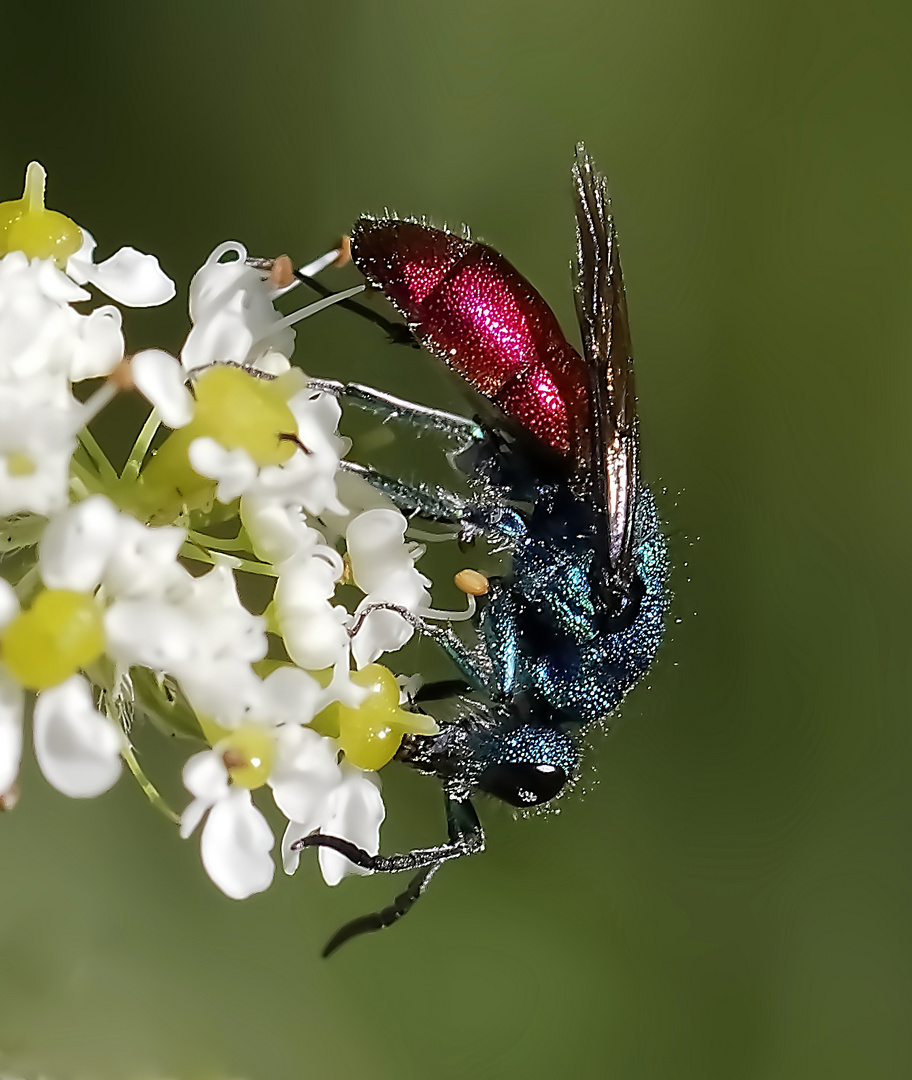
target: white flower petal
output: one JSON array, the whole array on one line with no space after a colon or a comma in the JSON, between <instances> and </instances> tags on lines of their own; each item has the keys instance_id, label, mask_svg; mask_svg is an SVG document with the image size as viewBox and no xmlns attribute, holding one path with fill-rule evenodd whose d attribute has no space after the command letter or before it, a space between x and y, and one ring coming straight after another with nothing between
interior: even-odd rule
<instances>
[{"instance_id":1,"label":"white flower petal","mask_svg":"<svg viewBox=\"0 0 912 1080\"><path fill-rule=\"evenodd\" d=\"M22 717L24 701L24 694L20 686L6 675L0 668L0 795L6 794L12 787L17 777L21 758L22 740Z\"/></svg>"},{"instance_id":2,"label":"white flower petal","mask_svg":"<svg viewBox=\"0 0 912 1080\"><path fill-rule=\"evenodd\" d=\"M217 497L222 503L228 503L244 493L256 479L258 471L257 465L246 451L240 448L226 449L214 439L202 436L191 443L188 452L190 462L195 471L218 482Z\"/></svg>"},{"instance_id":3,"label":"white flower petal","mask_svg":"<svg viewBox=\"0 0 912 1080\"><path fill-rule=\"evenodd\" d=\"M288 727L278 730L277 759L269 781L276 804L285 816L301 825L306 833L318 827L327 813L328 801L342 780L342 774L336 760L338 751L335 742L308 729L299 727Z\"/></svg>"},{"instance_id":4,"label":"white flower petal","mask_svg":"<svg viewBox=\"0 0 912 1080\"><path fill-rule=\"evenodd\" d=\"M13 371L10 381L3 382L0 397L0 518L25 510L48 516L66 506L68 498L70 460L76 445L75 434L82 425L81 408L69 391L64 377L58 373L40 373L33 378ZM0 336L4 330L0 318ZM0 373L4 365L0 355Z\"/></svg>"},{"instance_id":5,"label":"white flower petal","mask_svg":"<svg viewBox=\"0 0 912 1080\"><path fill-rule=\"evenodd\" d=\"M103 495L94 495L52 518L43 534L39 547L39 566L42 579L48 588L65 589L81 592L92 592L100 583L107 562L119 539L119 515L113 504Z\"/></svg>"},{"instance_id":6,"label":"white flower petal","mask_svg":"<svg viewBox=\"0 0 912 1080\"><path fill-rule=\"evenodd\" d=\"M375 508L363 512L352 519L346 532L347 544L354 580L365 593L369 593L382 586L389 569L398 567L409 556L404 541L407 522L403 515L396 510L384 508Z\"/></svg>"},{"instance_id":7,"label":"white flower petal","mask_svg":"<svg viewBox=\"0 0 912 1080\"><path fill-rule=\"evenodd\" d=\"M146 526L128 514L120 513L118 520L117 542L110 554L101 580L109 595L119 598L157 597L168 594L173 601L192 592L194 579L177 563L177 556L186 537L186 530L172 526Z\"/></svg>"},{"instance_id":8,"label":"white flower petal","mask_svg":"<svg viewBox=\"0 0 912 1080\"><path fill-rule=\"evenodd\" d=\"M308 525L300 507L281 503L271 496L260 491L247 493L241 500L240 509L241 520L253 545L253 550L261 559L275 564L284 563L295 555L312 553L324 540L319 532Z\"/></svg>"},{"instance_id":9,"label":"white flower petal","mask_svg":"<svg viewBox=\"0 0 912 1080\"><path fill-rule=\"evenodd\" d=\"M161 269L159 262L154 256L142 253L130 247L123 247L111 257L100 264L94 264L93 257L96 243L90 233L83 228L83 244L79 252L70 257L67 266L67 275L80 284L90 283L119 303L134 307L156 306L165 303L175 295L175 284Z\"/></svg>"},{"instance_id":10,"label":"white flower petal","mask_svg":"<svg viewBox=\"0 0 912 1080\"><path fill-rule=\"evenodd\" d=\"M0 629L6 626L19 613L20 607L16 594L12 587L4 578L0 577Z\"/></svg>"},{"instance_id":11,"label":"white flower petal","mask_svg":"<svg viewBox=\"0 0 912 1080\"><path fill-rule=\"evenodd\" d=\"M271 371L274 365L273 352L285 357L292 355L295 337L293 329L283 324L283 318L273 307L271 289L261 273L246 264L247 252L242 244L227 241L215 249L193 279L190 288L190 315L194 324L181 351L181 362L188 371L216 362L231 362L259 367L259 357L266 357Z\"/></svg>"},{"instance_id":12,"label":"white flower petal","mask_svg":"<svg viewBox=\"0 0 912 1080\"><path fill-rule=\"evenodd\" d=\"M94 708L88 684L81 676L76 675L54 688L42 691L38 696L33 713L33 729L36 758L47 780L63 794L78 798L94 797L108 790L117 781L122 769L121 749L124 739L109 720Z\"/></svg>"},{"instance_id":13,"label":"white flower petal","mask_svg":"<svg viewBox=\"0 0 912 1080\"><path fill-rule=\"evenodd\" d=\"M376 774L364 772L352 766L345 766L342 784L336 790L331 801L331 811L321 828L321 832L346 839L372 854L378 853L380 826L385 816L385 810ZM364 875L370 872L354 864L336 852L326 848L319 848L319 861L326 884L335 885L348 874Z\"/></svg>"},{"instance_id":14,"label":"white flower petal","mask_svg":"<svg viewBox=\"0 0 912 1080\"><path fill-rule=\"evenodd\" d=\"M181 815L179 833L182 839L187 839L195 830L212 804L204 799L200 798L194 798Z\"/></svg>"},{"instance_id":15,"label":"white flower petal","mask_svg":"<svg viewBox=\"0 0 912 1080\"><path fill-rule=\"evenodd\" d=\"M331 680L328 686L323 689L322 694L317 706L318 711L331 703L336 702L351 708L358 708L370 693L367 689L352 682L348 652L344 650L337 663L333 666Z\"/></svg>"},{"instance_id":16,"label":"white flower petal","mask_svg":"<svg viewBox=\"0 0 912 1080\"><path fill-rule=\"evenodd\" d=\"M322 695L320 684L309 674L299 668L288 665L282 665L269 674L262 682L264 694L263 707L264 717L270 724L295 726L309 723L313 717Z\"/></svg>"},{"instance_id":17,"label":"white flower petal","mask_svg":"<svg viewBox=\"0 0 912 1080\"><path fill-rule=\"evenodd\" d=\"M394 652L403 646L413 636L414 628L396 612L381 609L369 612L351 642L352 654L356 666L360 669L374 662L383 652ZM357 614L365 605L364 601L359 607Z\"/></svg>"},{"instance_id":18,"label":"white flower petal","mask_svg":"<svg viewBox=\"0 0 912 1080\"><path fill-rule=\"evenodd\" d=\"M314 826L309 822L302 822L289 821L282 838L281 851L283 870L288 876L295 873L300 862L301 852L293 849L293 845L300 839L314 831Z\"/></svg>"},{"instance_id":19,"label":"white flower petal","mask_svg":"<svg viewBox=\"0 0 912 1080\"><path fill-rule=\"evenodd\" d=\"M119 309L111 305L104 305L84 316L78 316L72 341L73 351L69 367L69 377L73 382L110 374L123 357L125 344L122 329L122 317Z\"/></svg>"},{"instance_id":20,"label":"white flower petal","mask_svg":"<svg viewBox=\"0 0 912 1080\"><path fill-rule=\"evenodd\" d=\"M292 366L288 358L273 348L269 347L263 353L256 358L255 366L257 370L270 375L278 376L290 371Z\"/></svg>"},{"instance_id":21,"label":"white flower petal","mask_svg":"<svg viewBox=\"0 0 912 1080\"><path fill-rule=\"evenodd\" d=\"M227 796L229 789L229 776L222 755L215 750L209 749L200 752L190 757L185 764L182 773L184 784L194 797L211 804Z\"/></svg>"},{"instance_id":22,"label":"white flower petal","mask_svg":"<svg viewBox=\"0 0 912 1080\"><path fill-rule=\"evenodd\" d=\"M170 428L178 428L188 424L193 415L194 406L193 398L186 385L186 373L176 358L160 349L149 349L136 353L131 362L132 377L136 387L156 409L163 422Z\"/></svg>"},{"instance_id":23,"label":"white flower petal","mask_svg":"<svg viewBox=\"0 0 912 1080\"><path fill-rule=\"evenodd\" d=\"M268 888L274 878L275 866L269 854L274 845L274 837L264 817L253 804L249 790L234 787L228 795L213 806L203 828L201 843L201 854L204 867L212 880L225 894L234 899L243 899Z\"/></svg>"},{"instance_id":24,"label":"white flower petal","mask_svg":"<svg viewBox=\"0 0 912 1080\"><path fill-rule=\"evenodd\" d=\"M348 615L344 608L332 605L329 601L335 590L335 584L343 569L341 557L330 549L321 546L311 555L295 558L283 566L275 591L275 612L289 656L300 666L308 670L318 670L335 665L341 656L348 653L348 633L345 627Z\"/></svg>"},{"instance_id":25,"label":"white flower petal","mask_svg":"<svg viewBox=\"0 0 912 1080\"><path fill-rule=\"evenodd\" d=\"M280 617L280 624L284 643L289 656L303 668L317 671L333 666L344 656L348 656L349 636L344 624L348 617L344 608L331 606L327 601L318 608Z\"/></svg>"},{"instance_id":26,"label":"white flower petal","mask_svg":"<svg viewBox=\"0 0 912 1080\"><path fill-rule=\"evenodd\" d=\"M204 663L194 669L191 665L183 664L178 676L181 687L196 714L211 717L223 728L232 729L249 722L257 722L265 717L263 682L250 665L232 660L206 657Z\"/></svg>"}]
</instances>

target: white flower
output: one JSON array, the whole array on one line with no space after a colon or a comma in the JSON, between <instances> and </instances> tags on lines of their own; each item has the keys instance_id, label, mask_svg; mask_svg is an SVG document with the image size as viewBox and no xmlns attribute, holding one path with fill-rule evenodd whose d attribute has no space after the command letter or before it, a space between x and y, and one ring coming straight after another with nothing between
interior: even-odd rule
<instances>
[{"instance_id":1,"label":"white flower","mask_svg":"<svg viewBox=\"0 0 912 1080\"><path fill-rule=\"evenodd\" d=\"M331 395L312 392L305 386L303 373L296 371L284 375L286 385L302 384L301 389L289 395L287 403L295 422L296 430L286 433L298 442L298 448L283 464L258 466L248 451L239 447L227 448L212 437L200 437L192 442L189 449L190 462L196 472L217 482L217 499L227 504L240 496L261 496L281 506L301 508L315 517L328 510L336 514L346 514L346 509L338 500L336 479L342 453L348 449L348 442L337 435L336 428L340 414L338 403Z\"/></svg>"},{"instance_id":2,"label":"white flower","mask_svg":"<svg viewBox=\"0 0 912 1080\"><path fill-rule=\"evenodd\" d=\"M257 681L250 665L265 656L267 647L264 619L251 614L240 602L233 574L228 567L218 566L197 579L180 569L183 576L177 587L113 602L105 614L105 629L108 636L110 654L125 667L134 664L174 675L196 710L227 725L241 722L252 708L251 695L256 693Z\"/></svg>"},{"instance_id":3,"label":"white flower","mask_svg":"<svg viewBox=\"0 0 912 1080\"><path fill-rule=\"evenodd\" d=\"M222 361L258 367L258 360L273 350L287 358L294 348L295 333L273 306L273 292L261 273L246 264L247 250L241 243L227 242L217 246L190 284L189 307L193 325L181 352L181 360L187 372Z\"/></svg>"},{"instance_id":4,"label":"white flower","mask_svg":"<svg viewBox=\"0 0 912 1080\"><path fill-rule=\"evenodd\" d=\"M0 380L0 517L24 511L47 515L63 508L67 503L69 487L69 464L76 447L76 433L83 426L84 413L78 402L64 391L64 404L50 382L4 383Z\"/></svg>"},{"instance_id":5,"label":"white flower","mask_svg":"<svg viewBox=\"0 0 912 1080\"><path fill-rule=\"evenodd\" d=\"M75 675L58 686L43 691L37 696L33 716L33 732L36 757L44 776L56 789L71 797L80 798L94 797L108 790L119 778L122 768L121 750L125 741L121 732L94 707L88 682L81 676Z\"/></svg>"},{"instance_id":6,"label":"white flower","mask_svg":"<svg viewBox=\"0 0 912 1080\"><path fill-rule=\"evenodd\" d=\"M28 259L24 252L14 251L0 259L0 379L32 381L46 376L62 376L71 381L109 374L122 358L124 348L120 312L109 304L86 315L77 314L70 304L89 299L89 294L77 286L48 259Z\"/></svg>"},{"instance_id":7,"label":"white flower","mask_svg":"<svg viewBox=\"0 0 912 1080\"><path fill-rule=\"evenodd\" d=\"M20 685L0 667L0 795L6 794L13 786L18 775L22 749L22 720L24 705L24 693Z\"/></svg>"},{"instance_id":8,"label":"white flower","mask_svg":"<svg viewBox=\"0 0 912 1080\"><path fill-rule=\"evenodd\" d=\"M283 866L287 874L294 874L299 862L300 852L292 849L294 843L315 830L347 840L373 855L379 851L379 830L386 813L379 787L379 779L375 773L366 772L343 762L341 769L341 781L323 803L315 802L310 813L302 819L290 821L282 841ZM370 872L356 865L332 850L320 847L319 860L325 881L330 885L336 885L345 876L351 874L363 875Z\"/></svg>"},{"instance_id":9,"label":"white flower","mask_svg":"<svg viewBox=\"0 0 912 1080\"><path fill-rule=\"evenodd\" d=\"M90 283L117 302L130 307L145 307L161 305L171 299L176 291L173 282L162 270L156 257L140 252L131 247L124 247L99 265L94 262L95 240L87 230L82 228L83 241L79 251L69 258L66 269L67 275L78 284Z\"/></svg>"},{"instance_id":10,"label":"white flower","mask_svg":"<svg viewBox=\"0 0 912 1080\"><path fill-rule=\"evenodd\" d=\"M157 410L162 420L168 427L179 428L189 423L193 415L193 398L186 385L186 373L176 358L160 349L148 349L135 354L130 362L131 376L136 387Z\"/></svg>"},{"instance_id":11,"label":"white flower","mask_svg":"<svg viewBox=\"0 0 912 1080\"><path fill-rule=\"evenodd\" d=\"M323 535L308 524L307 518L301 508L281 501L261 490L244 495L240 503L240 517L255 552L260 559L278 566L300 553L309 553L323 542Z\"/></svg>"},{"instance_id":12,"label":"white flower","mask_svg":"<svg viewBox=\"0 0 912 1080\"><path fill-rule=\"evenodd\" d=\"M50 588L92 594L102 611L106 653L121 673L136 665L174 676L197 710L223 724L239 723L254 705L261 682L250 666L265 655L267 644L263 617L252 615L240 602L233 573L227 566L218 566L196 579L176 561L185 533L179 528L146 526L116 509L104 496L93 496L51 520L40 543L38 566L43 582Z\"/></svg>"},{"instance_id":13,"label":"white flower","mask_svg":"<svg viewBox=\"0 0 912 1080\"><path fill-rule=\"evenodd\" d=\"M195 471L201 475L217 481L216 497L223 503L230 503L250 489L256 480L259 470L257 464L245 449L238 447L227 449L211 437L201 437L194 440L189 446L189 460Z\"/></svg>"},{"instance_id":14,"label":"white flower","mask_svg":"<svg viewBox=\"0 0 912 1080\"><path fill-rule=\"evenodd\" d=\"M184 782L194 798L181 817L180 835L187 839L208 811L201 839L201 855L204 867L210 878L225 894L234 899L243 899L268 888L273 879L275 868L269 854L275 843L273 835L264 817L254 805L248 789L230 784L228 771L217 748L193 755L183 769Z\"/></svg>"},{"instance_id":15,"label":"white flower","mask_svg":"<svg viewBox=\"0 0 912 1080\"><path fill-rule=\"evenodd\" d=\"M47 780L62 793L72 797L94 797L108 790L116 782L122 769L121 750L124 742L122 734L94 706L89 685L81 675L73 675L65 681L38 694L33 713L33 730L36 759ZM18 772L22 747L22 731L25 697L22 687L0 663L0 794L5 794L13 786ZM0 577L0 632L19 614L18 602L10 585Z\"/></svg>"},{"instance_id":16,"label":"white flower","mask_svg":"<svg viewBox=\"0 0 912 1080\"><path fill-rule=\"evenodd\" d=\"M284 465L267 466L261 469L253 491L274 499L284 505L302 507L314 517L328 511L335 514L348 513L337 495L337 478L341 457L348 450L349 442L337 435L337 427L341 412L338 402L332 395L313 392L305 386L289 398L288 404L297 424L297 437L304 450L299 450Z\"/></svg>"},{"instance_id":17,"label":"white flower","mask_svg":"<svg viewBox=\"0 0 912 1080\"><path fill-rule=\"evenodd\" d=\"M232 783L228 765L233 749L231 734L210 749L191 756L184 768L184 782L194 798L181 817L181 837L188 837L208 812L202 834L201 851L204 867L215 884L231 897L239 900L269 887L275 869L269 854L275 841L264 817L254 805L248 788ZM294 723L276 727L264 724L256 728L260 736L273 740L275 759L266 782L272 787L276 804L284 814L328 821L347 777L337 764L337 750L333 741Z\"/></svg>"},{"instance_id":18,"label":"white flower","mask_svg":"<svg viewBox=\"0 0 912 1080\"><path fill-rule=\"evenodd\" d=\"M288 655L300 666L309 670L322 670L347 660L349 652L349 637L346 625L350 616L343 606L330 604L338 580L343 574L343 562L338 553L324 545L318 545L310 552L300 554L282 564L276 586L274 600L275 611Z\"/></svg>"},{"instance_id":19,"label":"white flower","mask_svg":"<svg viewBox=\"0 0 912 1080\"><path fill-rule=\"evenodd\" d=\"M349 557L354 581L367 595L356 610L356 616L370 606L379 603L391 603L417 613L429 606L430 596L426 588L431 582L415 569L416 549L403 541L407 522L403 515L394 509L377 508L365 511L352 520L346 532ZM359 669L371 663L386 651L394 651L406 643L414 632L413 627L395 611L375 610L368 613L352 641L352 654Z\"/></svg>"},{"instance_id":20,"label":"white flower","mask_svg":"<svg viewBox=\"0 0 912 1080\"><path fill-rule=\"evenodd\" d=\"M337 762L338 752L335 742L305 727L289 725L277 730L277 750L276 761L269 779L276 805L289 820L307 820L321 812L320 808L324 806L343 779L343 774Z\"/></svg>"}]
</instances>

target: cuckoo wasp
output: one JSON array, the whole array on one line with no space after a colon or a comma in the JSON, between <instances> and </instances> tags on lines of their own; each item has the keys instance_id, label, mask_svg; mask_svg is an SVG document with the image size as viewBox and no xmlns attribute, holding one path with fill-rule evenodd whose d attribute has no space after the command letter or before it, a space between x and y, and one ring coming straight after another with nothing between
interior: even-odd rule
<instances>
[{"instance_id":1,"label":"cuckoo wasp","mask_svg":"<svg viewBox=\"0 0 912 1080\"><path fill-rule=\"evenodd\" d=\"M325 382L315 384L385 416L454 441L449 460L468 479L468 497L425 485L414 486L364 468L364 476L409 515L456 524L462 538L486 537L509 553L507 566L480 597L470 641L399 608L399 613L444 650L459 672L461 710L434 736L407 736L397 759L438 779L444 789L448 843L398 854L373 856L342 838L316 833L299 840L297 847L327 846L369 871L417 871L406 890L389 907L346 924L328 943L324 956L355 935L390 925L410 909L444 862L483 850L484 836L471 798L484 793L517 807L531 807L553 800L578 777L583 733L610 715L650 665L662 639L669 557L653 497L641 480L632 353L618 245L605 179L581 145L572 170L577 232L576 299L582 351L569 344L546 301L497 251L481 243L409 219L361 217L351 233L352 258L358 269L396 308L416 341L465 379L487 405L486 414L472 419L424 407L363 386Z\"/></svg>"}]
</instances>

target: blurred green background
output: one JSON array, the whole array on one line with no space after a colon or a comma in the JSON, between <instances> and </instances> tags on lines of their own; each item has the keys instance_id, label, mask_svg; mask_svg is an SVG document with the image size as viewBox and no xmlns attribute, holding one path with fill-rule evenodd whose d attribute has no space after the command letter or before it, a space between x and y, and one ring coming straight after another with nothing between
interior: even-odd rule
<instances>
[{"instance_id":1,"label":"blurred green background","mask_svg":"<svg viewBox=\"0 0 912 1080\"><path fill-rule=\"evenodd\" d=\"M910 800L910 330L912 19L907 2L595 2L173 2L152 4L6 5L1 79L0 198L18 197L25 164L36 156L49 170L49 203L91 228L104 255L126 242L158 254L181 288L215 243L235 237L257 253L314 257L362 212L392 209L471 227L518 265L573 327L569 266L574 242L569 170L574 143L583 138L613 182L638 364L644 470L657 487L676 562L670 636L653 671L591 754L586 797L565 799L558 813L518 822L494 804L481 807L490 842L486 854L446 869L408 921L321 962L318 949L338 923L388 899L398 881L350 879L331 891L307 868L244 904L225 899L202 873L195 841L182 844L126 778L106 797L82 804L57 795L27 764L20 807L0 820L0 1064L54 1080L490 1077L743 1078L896 1078L912 1076ZM333 311L301 328L297 356L312 373L361 378L429 402L458 407L451 385L424 355L392 350L371 327ZM444 825L434 783L388 768L386 851L441 837ZM187 321L179 304L132 319L130 346L180 345ZM151 754L150 771L175 778L180 752Z\"/></svg>"}]
</instances>

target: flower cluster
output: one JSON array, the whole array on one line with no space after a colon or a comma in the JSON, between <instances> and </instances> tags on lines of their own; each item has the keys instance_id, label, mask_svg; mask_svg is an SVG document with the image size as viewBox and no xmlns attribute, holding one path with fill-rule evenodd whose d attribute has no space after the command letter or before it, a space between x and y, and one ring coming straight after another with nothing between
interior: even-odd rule
<instances>
[{"instance_id":1,"label":"flower cluster","mask_svg":"<svg viewBox=\"0 0 912 1080\"><path fill-rule=\"evenodd\" d=\"M97 263L93 236L44 204L44 171L32 163L21 199L0 203L0 714L0 808L13 806L26 729L43 776L58 790L74 798L99 796L118 781L124 761L154 802L170 813L138 762L131 739L135 724L150 717L157 727L198 740L182 772L191 800L179 820L184 838L201 826L201 856L208 875L229 897L242 898L267 888L273 879L275 838L253 795L265 787L286 820L281 859L288 874L298 866L293 841L318 828L376 853L384 810L376 771L392 758L406 732L434 734L434 721L401 707L399 684L378 659L407 642L413 627L394 611L372 609L386 600L417 614L430 609L429 582L414 565L421 550L405 539L406 519L343 466L348 444L337 432L340 404L291 364L296 321L325 302L283 318L273 302L287 287L277 262L269 272L254 266L240 243L224 243L212 253L190 283L190 331L176 355L157 348L128 353L121 308L156 305L172 300L176 289L155 258L127 247ZM116 468L90 431L97 414L136 390L147 399L151 411L122 467ZM321 868L330 885L358 869L332 851L320 849ZM315 274L340 257L335 250L305 269ZM96 291L116 302L92 306Z\"/></svg>"}]
</instances>

